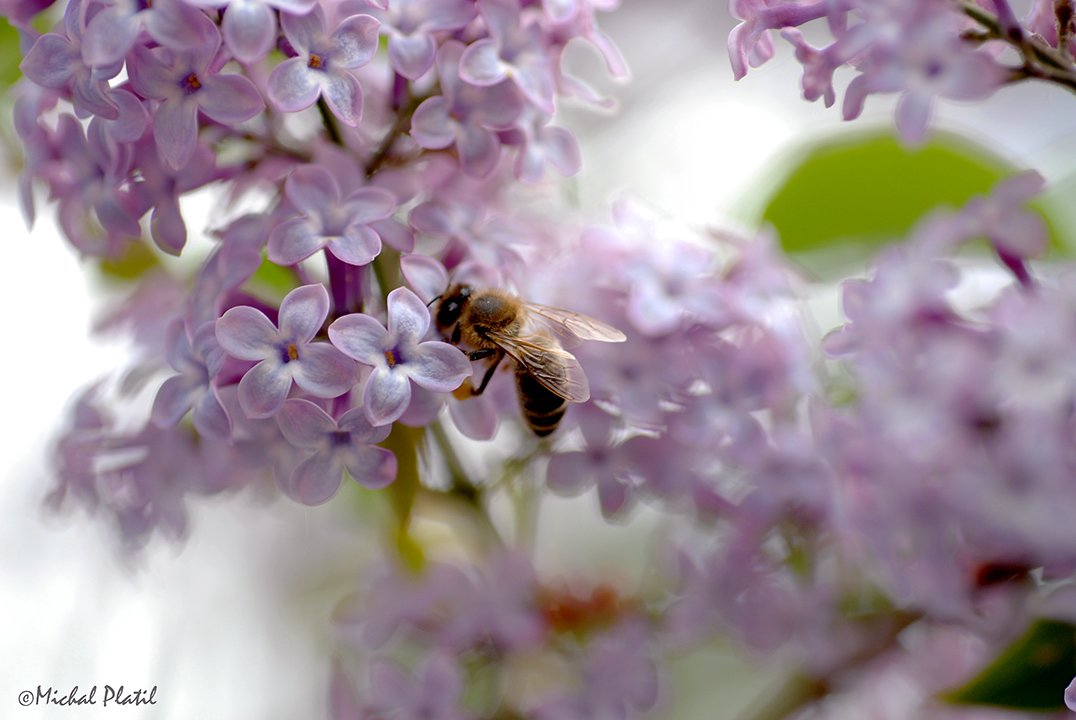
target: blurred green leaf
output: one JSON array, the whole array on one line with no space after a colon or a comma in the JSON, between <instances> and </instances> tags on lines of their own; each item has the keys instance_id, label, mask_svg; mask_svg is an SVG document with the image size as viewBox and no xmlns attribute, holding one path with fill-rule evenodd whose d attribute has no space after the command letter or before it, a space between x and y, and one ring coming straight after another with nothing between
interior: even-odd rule
<instances>
[{"instance_id":1,"label":"blurred green leaf","mask_svg":"<svg viewBox=\"0 0 1076 720\"><path fill-rule=\"evenodd\" d=\"M22 59L19 35L16 29L8 23L6 19L0 19L0 92L4 91L16 82L21 75L19 64Z\"/></svg>"},{"instance_id":2,"label":"blurred green leaf","mask_svg":"<svg viewBox=\"0 0 1076 720\"><path fill-rule=\"evenodd\" d=\"M99 264L99 268L106 281L117 281L126 283L137 279L161 267L160 258L143 242L131 242L121 256L102 260Z\"/></svg>"},{"instance_id":3,"label":"blurred green leaf","mask_svg":"<svg viewBox=\"0 0 1076 720\"><path fill-rule=\"evenodd\" d=\"M958 208L974 196L985 194L1001 179L1016 172L1012 165L986 148L950 134L936 133L930 143L918 149L907 149L889 133L869 132L825 141L809 147L763 205L761 219L777 228L783 248L812 271L827 278L869 258L884 244L904 237L917 221L938 206Z\"/></svg>"},{"instance_id":4,"label":"blurred green leaf","mask_svg":"<svg viewBox=\"0 0 1076 720\"><path fill-rule=\"evenodd\" d=\"M984 705L1031 711L1064 711L1064 691L1076 673L1076 626L1056 620L1037 620L1026 632L974 678L963 686L942 695L942 699L950 703L966 705Z\"/></svg>"},{"instance_id":5,"label":"blurred green leaf","mask_svg":"<svg viewBox=\"0 0 1076 720\"><path fill-rule=\"evenodd\" d=\"M296 287L296 276L292 270L269 261L267 257L263 257L261 264L245 285L245 289L258 298L273 302L281 300L286 294Z\"/></svg>"}]
</instances>

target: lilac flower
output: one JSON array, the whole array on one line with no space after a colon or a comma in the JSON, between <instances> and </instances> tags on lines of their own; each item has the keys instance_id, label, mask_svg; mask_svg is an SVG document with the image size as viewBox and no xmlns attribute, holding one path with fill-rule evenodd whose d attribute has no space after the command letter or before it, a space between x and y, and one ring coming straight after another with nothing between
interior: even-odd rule
<instances>
[{"instance_id":1,"label":"lilac flower","mask_svg":"<svg viewBox=\"0 0 1076 720\"><path fill-rule=\"evenodd\" d=\"M1006 262L1037 258L1045 252L1048 240L1047 228L1041 216L1025 208L1026 203L1041 192L1046 182L1038 172L1030 171L1009 178L998 184L987 197L973 198L961 213L969 222L968 234L986 236Z\"/></svg>"},{"instance_id":2,"label":"lilac flower","mask_svg":"<svg viewBox=\"0 0 1076 720\"><path fill-rule=\"evenodd\" d=\"M426 658L414 674L393 660L378 657L372 661L370 669L370 683L371 691L367 705L369 717L387 716L399 720L464 720L471 716L458 709L464 689L464 680L459 663L445 653L435 652Z\"/></svg>"},{"instance_id":3,"label":"lilac flower","mask_svg":"<svg viewBox=\"0 0 1076 720\"><path fill-rule=\"evenodd\" d=\"M134 143L141 138L149 124L149 116L144 104L134 93L122 88L109 90L109 98L118 111L114 119L98 115L92 119L87 133L92 136L97 133L105 135L97 142Z\"/></svg>"},{"instance_id":4,"label":"lilac flower","mask_svg":"<svg viewBox=\"0 0 1076 720\"><path fill-rule=\"evenodd\" d=\"M81 49L82 33L82 0L75 0L67 5L63 19L64 34L50 33L39 36L20 65L20 69L26 77L43 87L70 90L72 102L77 109L114 120L118 114L117 104L108 96L108 82L84 62Z\"/></svg>"},{"instance_id":5,"label":"lilac flower","mask_svg":"<svg viewBox=\"0 0 1076 720\"><path fill-rule=\"evenodd\" d=\"M960 100L982 99L995 91L1006 81L1006 71L994 58L984 52L974 50L960 40L954 31L954 21L950 16L923 10L921 14L901 24L900 38L873 46L863 73L852 80L846 92L843 109L844 119L852 119L860 114L867 95L871 93L902 92L896 111L896 125L903 139L910 144L921 143L925 137L935 97L945 97Z\"/></svg>"},{"instance_id":6,"label":"lilac flower","mask_svg":"<svg viewBox=\"0 0 1076 720\"><path fill-rule=\"evenodd\" d=\"M554 114L555 83L550 52L537 22L521 25L520 9L516 0L478 0L479 11L486 24L491 37L476 41L466 49L460 59L460 77L466 82L480 86L492 86L509 79L516 84L530 102L547 114Z\"/></svg>"},{"instance_id":7,"label":"lilac flower","mask_svg":"<svg viewBox=\"0 0 1076 720\"><path fill-rule=\"evenodd\" d=\"M455 41L447 41L438 52L437 63L442 95L428 98L416 110L412 118L411 135L420 146L431 149L440 149L455 146L459 155L460 165L467 174L476 177L485 177L493 171L500 156L500 142L494 130L503 130L511 127L522 111L523 100L515 86L507 81L483 88L468 84L459 78L459 60L464 50L463 45Z\"/></svg>"},{"instance_id":8,"label":"lilac flower","mask_svg":"<svg viewBox=\"0 0 1076 720\"><path fill-rule=\"evenodd\" d=\"M393 422L402 416L412 398L411 383L435 392L451 392L471 375L471 367L465 355L453 346L437 341L421 342L430 325L430 314L424 303L407 288L397 288L387 295L388 321L387 329L372 317L362 314L350 314L337 319L329 328L330 339L344 354L375 369L367 381L363 397L364 410L371 423L378 426Z\"/></svg>"},{"instance_id":9,"label":"lilac flower","mask_svg":"<svg viewBox=\"0 0 1076 720\"><path fill-rule=\"evenodd\" d=\"M371 224L389 218L397 206L395 197L388 191L372 187L359 187L344 199L334 178L323 168L314 165L297 168L289 176L285 185L285 194L301 215L287 220L275 228L269 237L268 252L270 260L280 265L294 265L325 247L343 262L354 265L367 265L381 251L381 238Z\"/></svg>"},{"instance_id":10,"label":"lilac flower","mask_svg":"<svg viewBox=\"0 0 1076 720\"><path fill-rule=\"evenodd\" d=\"M277 36L277 25L274 9L292 15L304 15L312 11L316 4L316 0L190 0L192 5L208 7L227 6L220 25L225 45L236 59L244 63L252 63L265 58L274 46Z\"/></svg>"},{"instance_id":11,"label":"lilac flower","mask_svg":"<svg viewBox=\"0 0 1076 720\"><path fill-rule=\"evenodd\" d=\"M145 97L160 100L154 111L153 134L164 164L172 170L180 170L191 160L197 144L199 110L219 123L234 124L251 118L265 107L257 89L251 81L239 74L219 74L214 64L220 45L220 36L213 22L199 12L199 22L206 25L199 45L191 50L173 51L166 48L148 49L141 45L134 49L129 69L132 86Z\"/></svg>"},{"instance_id":12,"label":"lilac flower","mask_svg":"<svg viewBox=\"0 0 1076 720\"><path fill-rule=\"evenodd\" d=\"M140 32L145 29L158 44L174 50L193 51L209 42L210 27L215 34L216 28L201 11L180 0L155 0L151 4L137 0L99 0L103 7L90 18L83 37L82 53L85 63L96 68L107 67L120 63L135 44Z\"/></svg>"},{"instance_id":13,"label":"lilac flower","mask_svg":"<svg viewBox=\"0 0 1076 720\"><path fill-rule=\"evenodd\" d=\"M381 32L388 36L388 54L393 67L400 75L411 80L416 80L433 66L437 45L433 33L462 29L477 15L474 4L465 0L394 0L385 11L373 11L373 15L381 21ZM439 76L443 82L446 76L441 72Z\"/></svg>"},{"instance_id":14,"label":"lilac flower","mask_svg":"<svg viewBox=\"0 0 1076 720\"><path fill-rule=\"evenodd\" d=\"M276 415L276 419L285 438L295 447L315 452L295 467L283 489L291 497L307 505L318 505L328 501L338 490L345 470L360 485L373 489L383 488L395 480L397 467L395 456L388 450L374 445L388 437L389 427L374 428L368 423L360 408L354 408L335 420L314 403L303 399L288 399Z\"/></svg>"},{"instance_id":15,"label":"lilac flower","mask_svg":"<svg viewBox=\"0 0 1076 720\"><path fill-rule=\"evenodd\" d=\"M376 51L379 22L369 15L362 14L349 16L329 31L324 11L317 5L313 11L301 16L282 14L281 23L285 36L298 55L283 62L274 69L268 78L268 96L275 106L286 112L295 112L311 106L319 97L323 97L333 113L348 126L356 128L362 115L363 103L362 89L354 75L347 71L362 67L370 61Z\"/></svg>"},{"instance_id":16,"label":"lilac flower","mask_svg":"<svg viewBox=\"0 0 1076 720\"><path fill-rule=\"evenodd\" d=\"M1076 713L1076 677L1066 688L1064 695L1064 701L1067 708Z\"/></svg>"},{"instance_id":17,"label":"lilac flower","mask_svg":"<svg viewBox=\"0 0 1076 720\"><path fill-rule=\"evenodd\" d=\"M748 63L755 67L772 57L774 50L768 30L800 25L824 16L829 4L829 0L806 0L791 2L784 0L730 0L731 15L742 20L730 33L728 40L728 51L735 79L740 79L746 75Z\"/></svg>"},{"instance_id":18,"label":"lilac flower","mask_svg":"<svg viewBox=\"0 0 1076 720\"><path fill-rule=\"evenodd\" d=\"M834 70L842 64L843 60L839 53L839 43L834 43L823 49L817 49L808 44L800 31L795 28L784 28L780 35L794 46L796 57L804 69L802 84L804 98L812 102L821 97L826 107L832 107L836 98L832 83Z\"/></svg>"},{"instance_id":19,"label":"lilac flower","mask_svg":"<svg viewBox=\"0 0 1076 720\"><path fill-rule=\"evenodd\" d=\"M532 112L517 125L521 130L522 139L515 166L515 176L525 182L538 183L544 175L546 167L550 165L564 176L572 176L581 170L581 158L579 148L575 138L569 130L547 124L549 119L538 112Z\"/></svg>"},{"instance_id":20,"label":"lilac flower","mask_svg":"<svg viewBox=\"0 0 1076 720\"><path fill-rule=\"evenodd\" d=\"M328 344L311 342L329 313L329 296L323 285L317 284L304 286L291 291L280 304L279 329L260 311L248 306L232 307L216 323L217 339L224 351L238 359L258 362L255 366L243 375L239 385L239 400L243 410L250 417L261 418L273 415L280 409L294 381L300 388L317 397L332 398L347 392L358 380L358 368L337 349Z\"/></svg>"},{"instance_id":21,"label":"lilac flower","mask_svg":"<svg viewBox=\"0 0 1076 720\"><path fill-rule=\"evenodd\" d=\"M102 135L85 136L81 125L73 116L65 115L60 118L53 140L60 161L50 166L45 176L51 183L53 195L59 200L59 222L68 238L80 251L100 257L114 256L132 239L142 235L137 220L139 215L131 196L123 188L131 162L130 150L105 141Z\"/></svg>"},{"instance_id":22,"label":"lilac flower","mask_svg":"<svg viewBox=\"0 0 1076 720\"><path fill-rule=\"evenodd\" d=\"M160 428L174 427L186 413L193 409L192 421L199 434L205 437L228 438L231 434L231 422L220 400L212 381L220 369L224 358L215 336L215 326L211 323L206 323L198 328L190 338L181 322L174 327L168 363L180 374L169 377L157 392L150 419Z\"/></svg>"}]
</instances>

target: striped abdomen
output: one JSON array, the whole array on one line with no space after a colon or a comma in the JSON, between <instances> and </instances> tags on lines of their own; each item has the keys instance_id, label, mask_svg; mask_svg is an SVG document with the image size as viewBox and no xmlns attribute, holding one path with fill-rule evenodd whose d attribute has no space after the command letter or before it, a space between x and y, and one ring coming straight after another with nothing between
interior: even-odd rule
<instances>
[{"instance_id":1,"label":"striped abdomen","mask_svg":"<svg viewBox=\"0 0 1076 720\"><path fill-rule=\"evenodd\" d=\"M567 408L568 401L550 391L540 383L525 369L517 363L516 372L517 388L524 418L531 429L537 436L543 437L555 432Z\"/></svg>"}]
</instances>

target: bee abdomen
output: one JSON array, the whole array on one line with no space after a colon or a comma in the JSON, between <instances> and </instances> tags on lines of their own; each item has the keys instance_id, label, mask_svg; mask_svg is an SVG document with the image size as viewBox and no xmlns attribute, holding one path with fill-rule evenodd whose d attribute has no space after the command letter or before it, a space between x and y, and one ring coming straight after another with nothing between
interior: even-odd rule
<instances>
[{"instance_id":1,"label":"bee abdomen","mask_svg":"<svg viewBox=\"0 0 1076 720\"><path fill-rule=\"evenodd\" d=\"M568 401L553 393L536 380L531 374L522 368L518 368L516 375L518 393L524 418L532 431L539 437L544 437L553 433L557 428L567 408Z\"/></svg>"}]
</instances>

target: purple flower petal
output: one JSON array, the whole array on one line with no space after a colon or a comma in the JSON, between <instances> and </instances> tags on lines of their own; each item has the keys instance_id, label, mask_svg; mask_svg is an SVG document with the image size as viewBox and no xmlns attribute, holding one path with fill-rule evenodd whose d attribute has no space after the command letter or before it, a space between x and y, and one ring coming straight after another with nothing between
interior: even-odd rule
<instances>
[{"instance_id":1,"label":"purple flower petal","mask_svg":"<svg viewBox=\"0 0 1076 720\"><path fill-rule=\"evenodd\" d=\"M307 343L312 340L327 317L330 303L328 293L323 285L319 283L300 287L290 291L280 304L279 319L280 338L299 344Z\"/></svg>"},{"instance_id":2,"label":"purple flower petal","mask_svg":"<svg viewBox=\"0 0 1076 720\"><path fill-rule=\"evenodd\" d=\"M176 375L165 380L155 397L151 413L151 421L160 428L174 427L191 408L193 403L193 398L199 388L198 384L188 377L183 375Z\"/></svg>"},{"instance_id":3,"label":"purple flower petal","mask_svg":"<svg viewBox=\"0 0 1076 720\"><path fill-rule=\"evenodd\" d=\"M370 15L360 14L345 18L331 35L332 48L332 58L335 64L348 69L356 69L368 63L374 55L378 46L379 21Z\"/></svg>"},{"instance_id":4,"label":"purple flower petal","mask_svg":"<svg viewBox=\"0 0 1076 720\"><path fill-rule=\"evenodd\" d=\"M312 506L321 505L333 497L338 490L343 480L343 466L336 454L324 451L315 454L298 465L290 476L287 486L282 488L289 496L301 503Z\"/></svg>"},{"instance_id":5,"label":"purple flower petal","mask_svg":"<svg viewBox=\"0 0 1076 720\"><path fill-rule=\"evenodd\" d=\"M390 335L397 338L407 338L415 342L424 336L430 324L430 316L429 311L424 302L410 290L404 287L400 287L390 292L387 298L388 316L388 330Z\"/></svg>"},{"instance_id":6,"label":"purple flower petal","mask_svg":"<svg viewBox=\"0 0 1076 720\"><path fill-rule=\"evenodd\" d=\"M223 438L231 438L232 430L231 420L218 395L215 387L211 387L194 405L192 415L192 421L196 430L202 437Z\"/></svg>"},{"instance_id":7,"label":"purple flower petal","mask_svg":"<svg viewBox=\"0 0 1076 720\"><path fill-rule=\"evenodd\" d=\"M197 143L197 105L189 99L163 101L155 112L153 133L162 162L171 170L178 171L187 165L194 153Z\"/></svg>"},{"instance_id":8,"label":"purple flower petal","mask_svg":"<svg viewBox=\"0 0 1076 720\"><path fill-rule=\"evenodd\" d=\"M337 203L340 198L340 191L337 182L325 168L317 165L306 165L295 169L289 175L285 185L285 193L288 199L302 212L308 215L320 215L327 204Z\"/></svg>"},{"instance_id":9,"label":"purple flower petal","mask_svg":"<svg viewBox=\"0 0 1076 720\"><path fill-rule=\"evenodd\" d=\"M88 24L84 33L82 43L82 56L87 64L94 67L99 67L115 63L121 60L134 43L141 28L141 24L134 15L126 13L115 5L104 9L95 15Z\"/></svg>"},{"instance_id":10,"label":"purple flower petal","mask_svg":"<svg viewBox=\"0 0 1076 720\"><path fill-rule=\"evenodd\" d=\"M348 196L347 203L351 223L367 224L375 220L380 220L389 217L397 207L397 201L393 194L384 189L372 187L364 187L357 190Z\"/></svg>"},{"instance_id":11,"label":"purple flower petal","mask_svg":"<svg viewBox=\"0 0 1076 720\"><path fill-rule=\"evenodd\" d=\"M238 389L238 399L243 412L250 418L263 418L272 416L280 409L284 402L292 383L291 371L274 359L263 360L246 373L240 381Z\"/></svg>"},{"instance_id":12,"label":"purple flower petal","mask_svg":"<svg viewBox=\"0 0 1076 720\"><path fill-rule=\"evenodd\" d=\"M457 347L438 341L423 342L418 346L419 354L408 363L410 379L423 388L436 392L450 392L458 388L463 381L472 374L472 367L466 356Z\"/></svg>"},{"instance_id":13,"label":"purple flower petal","mask_svg":"<svg viewBox=\"0 0 1076 720\"><path fill-rule=\"evenodd\" d=\"M339 259L351 265L361 266L369 264L381 251L381 240L377 233L367 226L361 225L353 225L348 227L343 235L331 238L327 244L328 249Z\"/></svg>"},{"instance_id":14,"label":"purple flower petal","mask_svg":"<svg viewBox=\"0 0 1076 720\"><path fill-rule=\"evenodd\" d=\"M476 42L467 47L460 59L459 73L463 80L474 85L483 86L495 85L508 77L507 67L500 59L496 43L491 39L487 38Z\"/></svg>"},{"instance_id":15,"label":"purple flower petal","mask_svg":"<svg viewBox=\"0 0 1076 720\"><path fill-rule=\"evenodd\" d=\"M414 235L410 228L393 218L388 218L371 222L370 226L380 237L382 242L403 253L411 253L414 249Z\"/></svg>"},{"instance_id":16,"label":"purple flower petal","mask_svg":"<svg viewBox=\"0 0 1076 720\"><path fill-rule=\"evenodd\" d=\"M330 109L342 122L351 127L357 127L361 119L363 108L363 95L361 87L357 79L345 71L338 74L322 74L319 79L322 93Z\"/></svg>"},{"instance_id":17,"label":"purple flower petal","mask_svg":"<svg viewBox=\"0 0 1076 720\"><path fill-rule=\"evenodd\" d=\"M334 398L351 390L359 379L359 372L355 362L328 343L313 343L304 347L301 360L294 373L295 382L304 390L317 397Z\"/></svg>"},{"instance_id":18,"label":"purple flower petal","mask_svg":"<svg viewBox=\"0 0 1076 720\"><path fill-rule=\"evenodd\" d=\"M410 134L420 146L429 149L443 149L449 147L455 140L455 123L451 120L450 113L451 108L447 99L442 96L436 96L423 101L413 114Z\"/></svg>"},{"instance_id":19,"label":"purple flower petal","mask_svg":"<svg viewBox=\"0 0 1076 720\"><path fill-rule=\"evenodd\" d=\"M315 5L312 11L304 14L293 14L286 12L281 15L281 27L291 45L301 54L311 50L325 34L325 17L324 12L319 5ZM300 62L306 63L300 57Z\"/></svg>"},{"instance_id":20,"label":"purple flower petal","mask_svg":"<svg viewBox=\"0 0 1076 720\"><path fill-rule=\"evenodd\" d=\"M491 132L482 127L471 125L461 127L461 133L456 140L461 166L465 173L473 177L482 178L487 177L495 168L500 157L501 145L497 137Z\"/></svg>"},{"instance_id":21,"label":"purple flower petal","mask_svg":"<svg viewBox=\"0 0 1076 720\"><path fill-rule=\"evenodd\" d=\"M25 76L39 85L50 88L64 88L72 75L72 64L81 60L66 37L53 33L48 33L38 38L19 66Z\"/></svg>"},{"instance_id":22,"label":"purple flower petal","mask_svg":"<svg viewBox=\"0 0 1076 720\"><path fill-rule=\"evenodd\" d=\"M367 417L374 426L385 425L399 419L407 408L411 397L411 383L403 372L394 372L386 367L377 367L369 377L364 392L364 409Z\"/></svg>"},{"instance_id":23,"label":"purple flower petal","mask_svg":"<svg viewBox=\"0 0 1076 720\"><path fill-rule=\"evenodd\" d=\"M267 90L270 101L281 111L294 112L307 108L315 102L321 90L316 73L308 68L305 60L299 56L284 61L271 72L267 84Z\"/></svg>"},{"instance_id":24,"label":"purple flower petal","mask_svg":"<svg viewBox=\"0 0 1076 720\"><path fill-rule=\"evenodd\" d=\"M276 22L273 12L267 4L253 0L232 0L229 4L222 22L222 33L227 47L240 62L253 63L265 57L272 50L276 37Z\"/></svg>"},{"instance_id":25,"label":"purple flower petal","mask_svg":"<svg viewBox=\"0 0 1076 720\"><path fill-rule=\"evenodd\" d=\"M284 266L290 266L295 265L323 248L325 244L325 237L319 234L309 219L305 217L296 217L282 223L273 229L268 240L268 257L271 262Z\"/></svg>"},{"instance_id":26,"label":"purple flower petal","mask_svg":"<svg viewBox=\"0 0 1076 720\"><path fill-rule=\"evenodd\" d=\"M358 483L364 487L371 489L380 489L386 487L396 479L397 471L397 462L394 454L385 448L375 447L360 447L343 454L343 463L349 475Z\"/></svg>"},{"instance_id":27,"label":"purple flower petal","mask_svg":"<svg viewBox=\"0 0 1076 720\"><path fill-rule=\"evenodd\" d=\"M394 68L403 76L411 80L416 80L428 71L433 64L436 53L436 45L431 36L424 34L418 34L410 36L397 34L390 37L388 45L389 58Z\"/></svg>"},{"instance_id":28,"label":"purple flower petal","mask_svg":"<svg viewBox=\"0 0 1076 720\"><path fill-rule=\"evenodd\" d=\"M292 398L287 400L275 417L282 433L289 443L298 448L314 450L321 449L325 444L326 436L337 430L337 425L327 413L309 400Z\"/></svg>"},{"instance_id":29,"label":"purple flower petal","mask_svg":"<svg viewBox=\"0 0 1076 720\"><path fill-rule=\"evenodd\" d=\"M340 317L331 324L328 330L331 343L348 356L367 365L376 365L384 362L385 345L388 334L387 330L375 319L367 315L355 313Z\"/></svg>"},{"instance_id":30,"label":"purple flower petal","mask_svg":"<svg viewBox=\"0 0 1076 720\"><path fill-rule=\"evenodd\" d=\"M424 303L429 302L441 295L448 286L448 274L443 264L428 255L422 254L412 254L401 257L400 261L401 271L406 281Z\"/></svg>"},{"instance_id":31,"label":"purple flower petal","mask_svg":"<svg viewBox=\"0 0 1076 720\"><path fill-rule=\"evenodd\" d=\"M381 442L387 438L390 432L390 428L386 426L376 427L370 424L361 407L355 407L343 414L337 423L340 430L347 432L356 440L365 444L375 444Z\"/></svg>"},{"instance_id":32,"label":"purple flower petal","mask_svg":"<svg viewBox=\"0 0 1076 720\"><path fill-rule=\"evenodd\" d=\"M206 76L202 81L202 87L197 96L202 111L212 119L223 124L235 124L246 120L256 115L264 109L264 103L255 85L248 79L236 74Z\"/></svg>"},{"instance_id":33,"label":"purple flower petal","mask_svg":"<svg viewBox=\"0 0 1076 720\"><path fill-rule=\"evenodd\" d=\"M275 356L279 336L277 329L263 313L249 306L240 306L229 309L216 323L216 338L222 349L231 356L241 360L255 361Z\"/></svg>"}]
</instances>

